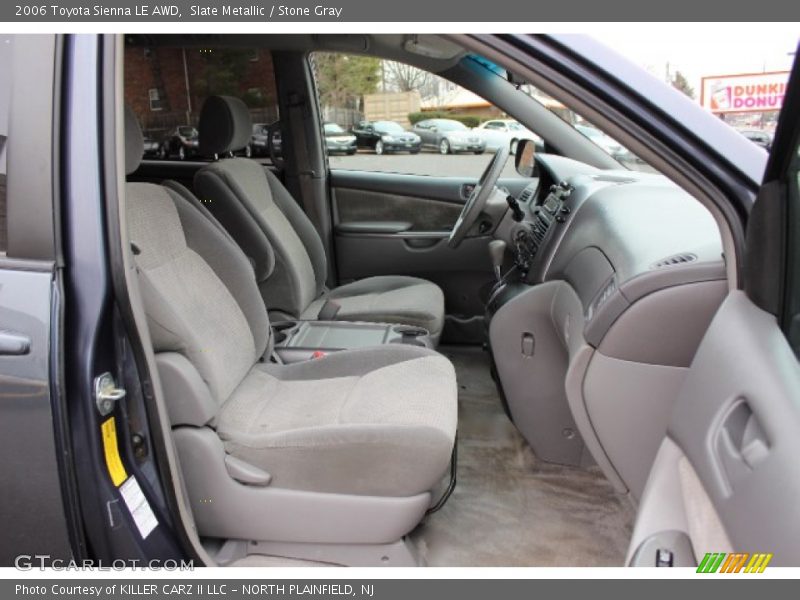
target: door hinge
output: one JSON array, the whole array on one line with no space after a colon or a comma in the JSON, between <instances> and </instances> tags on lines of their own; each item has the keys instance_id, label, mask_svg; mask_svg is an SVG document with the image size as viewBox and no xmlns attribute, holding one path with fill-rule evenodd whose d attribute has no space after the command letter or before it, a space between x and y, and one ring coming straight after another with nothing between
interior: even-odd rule
<instances>
[{"instance_id":1,"label":"door hinge","mask_svg":"<svg viewBox=\"0 0 800 600\"><path fill-rule=\"evenodd\" d=\"M124 398L126 394L125 388L118 387L114 378L108 371L95 378L94 385L94 390L96 405L100 414L104 416L110 414L113 410L116 402Z\"/></svg>"}]
</instances>

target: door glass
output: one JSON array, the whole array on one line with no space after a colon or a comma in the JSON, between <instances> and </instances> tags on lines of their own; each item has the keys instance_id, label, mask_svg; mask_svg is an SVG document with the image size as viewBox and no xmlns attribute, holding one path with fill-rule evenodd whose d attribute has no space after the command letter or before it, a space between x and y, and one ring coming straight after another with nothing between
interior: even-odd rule
<instances>
[{"instance_id":1,"label":"door glass","mask_svg":"<svg viewBox=\"0 0 800 600\"><path fill-rule=\"evenodd\" d=\"M318 51L311 56L323 119L323 129L330 167L336 169L356 170L438 176L475 176L484 170L491 154L501 146L513 149L520 138L535 139L535 134L512 119L497 107L471 92L429 72L397 62L370 57ZM518 178L512 156L501 177Z\"/></svg>"},{"instance_id":2,"label":"door glass","mask_svg":"<svg viewBox=\"0 0 800 600\"><path fill-rule=\"evenodd\" d=\"M267 161L268 154L265 127L278 119L277 94L270 50L255 48L213 48L170 46L150 47L145 38L127 35L125 53L125 100L139 119L145 138L144 158L149 159L184 160L210 160L198 154L198 126L199 116L205 99L213 95L230 95L242 99L248 107L254 125L250 144L239 153Z\"/></svg>"}]
</instances>

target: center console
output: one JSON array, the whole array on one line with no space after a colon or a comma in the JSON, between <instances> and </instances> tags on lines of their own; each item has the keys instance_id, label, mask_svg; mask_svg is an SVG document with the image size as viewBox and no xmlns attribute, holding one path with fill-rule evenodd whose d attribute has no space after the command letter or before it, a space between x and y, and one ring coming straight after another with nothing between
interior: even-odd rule
<instances>
[{"instance_id":1,"label":"center console","mask_svg":"<svg viewBox=\"0 0 800 600\"><path fill-rule=\"evenodd\" d=\"M331 321L281 321L273 324L275 352L282 361L288 364L321 357L331 352L390 344L407 344L430 348L434 347L428 331L424 328L406 325L363 322Z\"/></svg>"}]
</instances>

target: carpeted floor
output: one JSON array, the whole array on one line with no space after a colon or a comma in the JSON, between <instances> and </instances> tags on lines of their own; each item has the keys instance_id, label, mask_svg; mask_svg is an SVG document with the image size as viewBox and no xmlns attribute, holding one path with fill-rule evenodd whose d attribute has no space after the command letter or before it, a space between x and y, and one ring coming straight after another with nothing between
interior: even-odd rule
<instances>
[{"instance_id":1,"label":"carpeted floor","mask_svg":"<svg viewBox=\"0 0 800 600\"><path fill-rule=\"evenodd\" d=\"M432 515L410 535L428 566L622 566L630 537L635 513L628 499L615 493L598 468L580 469L545 463L538 460L504 413L498 393L490 376L488 354L477 347L445 347L439 349L455 363L460 386L459 404L458 484L452 497L440 511Z\"/></svg>"}]
</instances>

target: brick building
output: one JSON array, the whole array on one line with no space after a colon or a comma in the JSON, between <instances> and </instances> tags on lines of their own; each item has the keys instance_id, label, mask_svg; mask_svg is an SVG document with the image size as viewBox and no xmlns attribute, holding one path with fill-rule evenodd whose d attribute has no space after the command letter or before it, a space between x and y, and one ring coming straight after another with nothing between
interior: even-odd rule
<instances>
[{"instance_id":1,"label":"brick building","mask_svg":"<svg viewBox=\"0 0 800 600\"><path fill-rule=\"evenodd\" d=\"M209 95L228 94L240 97L247 103L256 122L271 122L277 119L277 98L273 65L270 52L265 50L240 48L208 50L201 48L127 46L125 50L125 99L137 116L145 132L157 139L177 125L196 125L204 99Z\"/></svg>"}]
</instances>

